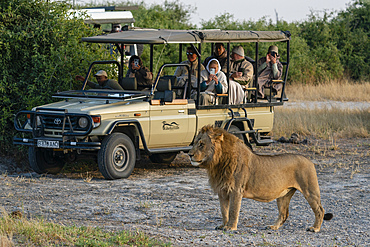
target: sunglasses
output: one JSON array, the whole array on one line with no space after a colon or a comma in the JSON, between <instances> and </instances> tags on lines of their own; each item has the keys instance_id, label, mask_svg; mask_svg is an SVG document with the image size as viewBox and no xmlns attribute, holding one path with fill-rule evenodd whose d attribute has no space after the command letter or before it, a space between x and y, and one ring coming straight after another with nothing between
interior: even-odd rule
<instances>
[{"instance_id":1,"label":"sunglasses","mask_svg":"<svg viewBox=\"0 0 370 247\"><path fill-rule=\"evenodd\" d=\"M193 55L195 53L189 52L185 53L188 55Z\"/></svg>"}]
</instances>

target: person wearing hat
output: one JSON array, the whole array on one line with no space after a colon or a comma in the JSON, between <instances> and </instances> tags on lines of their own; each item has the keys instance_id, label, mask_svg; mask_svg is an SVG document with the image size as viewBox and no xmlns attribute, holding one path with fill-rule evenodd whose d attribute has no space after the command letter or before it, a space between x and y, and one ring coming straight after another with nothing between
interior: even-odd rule
<instances>
[{"instance_id":1,"label":"person wearing hat","mask_svg":"<svg viewBox=\"0 0 370 247\"><path fill-rule=\"evenodd\" d=\"M248 85L251 80L253 76L253 66L250 62L245 59L245 55L244 50L242 46L236 46L232 49L230 69L229 92L229 104L239 104L243 102L244 98L244 91L243 87L248 89Z\"/></svg>"},{"instance_id":2,"label":"person wearing hat","mask_svg":"<svg viewBox=\"0 0 370 247\"><path fill-rule=\"evenodd\" d=\"M271 45L268 50L267 56L260 59L259 60L257 64L258 68L257 75L258 73L258 91L261 96L264 97L263 89L270 86L271 80L276 80L281 79L282 76L283 66L279 60L280 57L278 53L278 47L274 45ZM277 91L281 90L282 86L282 84L273 84L272 88Z\"/></svg>"},{"instance_id":3,"label":"person wearing hat","mask_svg":"<svg viewBox=\"0 0 370 247\"><path fill-rule=\"evenodd\" d=\"M186 64L190 66L191 81L193 86L196 87L196 85L198 74L198 57L194 48L190 46L186 48L186 53L188 60L181 62L181 64ZM175 86L184 86L189 78L188 73L188 69L184 66L178 66L175 71L174 76L176 76L177 80L176 81ZM183 90L179 89L180 90L176 90L176 93L179 98L183 94ZM205 70L205 68L202 63L201 65L200 63L200 69L201 71ZM194 94L196 90L192 89L192 94Z\"/></svg>"},{"instance_id":4,"label":"person wearing hat","mask_svg":"<svg viewBox=\"0 0 370 247\"><path fill-rule=\"evenodd\" d=\"M244 85L248 86L249 80L250 82L253 76L253 65L248 61L245 58L244 50L242 46L237 46L232 49L232 52L231 57L232 61L230 67L230 74L231 74L230 78L235 81L242 85Z\"/></svg>"},{"instance_id":5,"label":"person wearing hat","mask_svg":"<svg viewBox=\"0 0 370 247\"><path fill-rule=\"evenodd\" d=\"M108 76L105 70L99 70L94 76L96 79L98 83L98 84L88 80L87 81L88 86L89 86L94 89L108 89L119 90L123 90L123 89L116 80L110 79L108 79ZM85 79L86 78L80 75L77 75L75 80L84 81Z\"/></svg>"},{"instance_id":6,"label":"person wearing hat","mask_svg":"<svg viewBox=\"0 0 370 247\"><path fill-rule=\"evenodd\" d=\"M226 75L227 71L227 52L225 48L223 43L216 43L215 45L214 52L212 56L206 58L203 63L204 67L206 67L211 59L217 59L219 62L221 67L221 71L225 73Z\"/></svg>"}]
</instances>

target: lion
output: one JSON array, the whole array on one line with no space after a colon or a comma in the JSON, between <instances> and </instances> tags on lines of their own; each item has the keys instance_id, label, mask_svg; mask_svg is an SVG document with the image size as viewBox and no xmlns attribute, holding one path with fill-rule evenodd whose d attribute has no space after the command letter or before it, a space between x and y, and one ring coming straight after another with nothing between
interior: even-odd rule
<instances>
[{"instance_id":1,"label":"lion","mask_svg":"<svg viewBox=\"0 0 370 247\"><path fill-rule=\"evenodd\" d=\"M215 228L219 230L237 230L239 214L242 198L247 198L263 202L269 202L277 198L277 203L279 214L278 218L273 225L267 227L276 230L287 220L289 213L289 203L296 190L300 191L305 197L312 209L315 215L315 221L313 226L306 230L319 233L323 220L329 220L334 216L331 214L325 214L320 199L320 193L318 181L314 164L309 160L301 155L291 154L269 155L257 155L238 138L223 129L214 127L207 125L202 128L196 137L192 148L188 153L192 166L200 166L206 168L209 179L209 183L215 193L218 194L223 222L221 226Z\"/></svg>"}]
</instances>

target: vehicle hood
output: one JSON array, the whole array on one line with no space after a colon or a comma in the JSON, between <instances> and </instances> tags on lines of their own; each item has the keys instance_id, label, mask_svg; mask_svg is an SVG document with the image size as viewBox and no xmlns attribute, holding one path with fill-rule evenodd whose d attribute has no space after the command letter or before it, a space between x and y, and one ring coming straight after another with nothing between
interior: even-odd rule
<instances>
[{"instance_id":1,"label":"vehicle hood","mask_svg":"<svg viewBox=\"0 0 370 247\"><path fill-rule=\"evenodd\" d=\"M112 113L137 111L148 110L149 108L149 102L142 100L133 100L129 101L117 100L107 100L85 99L69 99L71 100L66 100L48 104L42 106L38 106L37 108L60 109L67 110L68 113L80 113L92 115L102 115ZM35 110L36 108L32 109Z\"/></svg>"}]
</instances>

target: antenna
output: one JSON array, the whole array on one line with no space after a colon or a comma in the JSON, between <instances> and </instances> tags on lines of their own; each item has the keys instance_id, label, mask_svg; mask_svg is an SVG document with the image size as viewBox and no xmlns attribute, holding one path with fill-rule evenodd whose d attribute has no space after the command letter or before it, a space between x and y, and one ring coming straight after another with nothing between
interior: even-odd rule
<instances>
[{"instance_id":1,"label":"antenna","mask_svg":"<svg viewBox=\"0 0 370 247\"><path fill-rule=\"evenodd\" d=\"M276 17L276 24L280 23L279 22L278 13L276 10L277 9L274 9Z\"/></svg>"}]
</instances>

